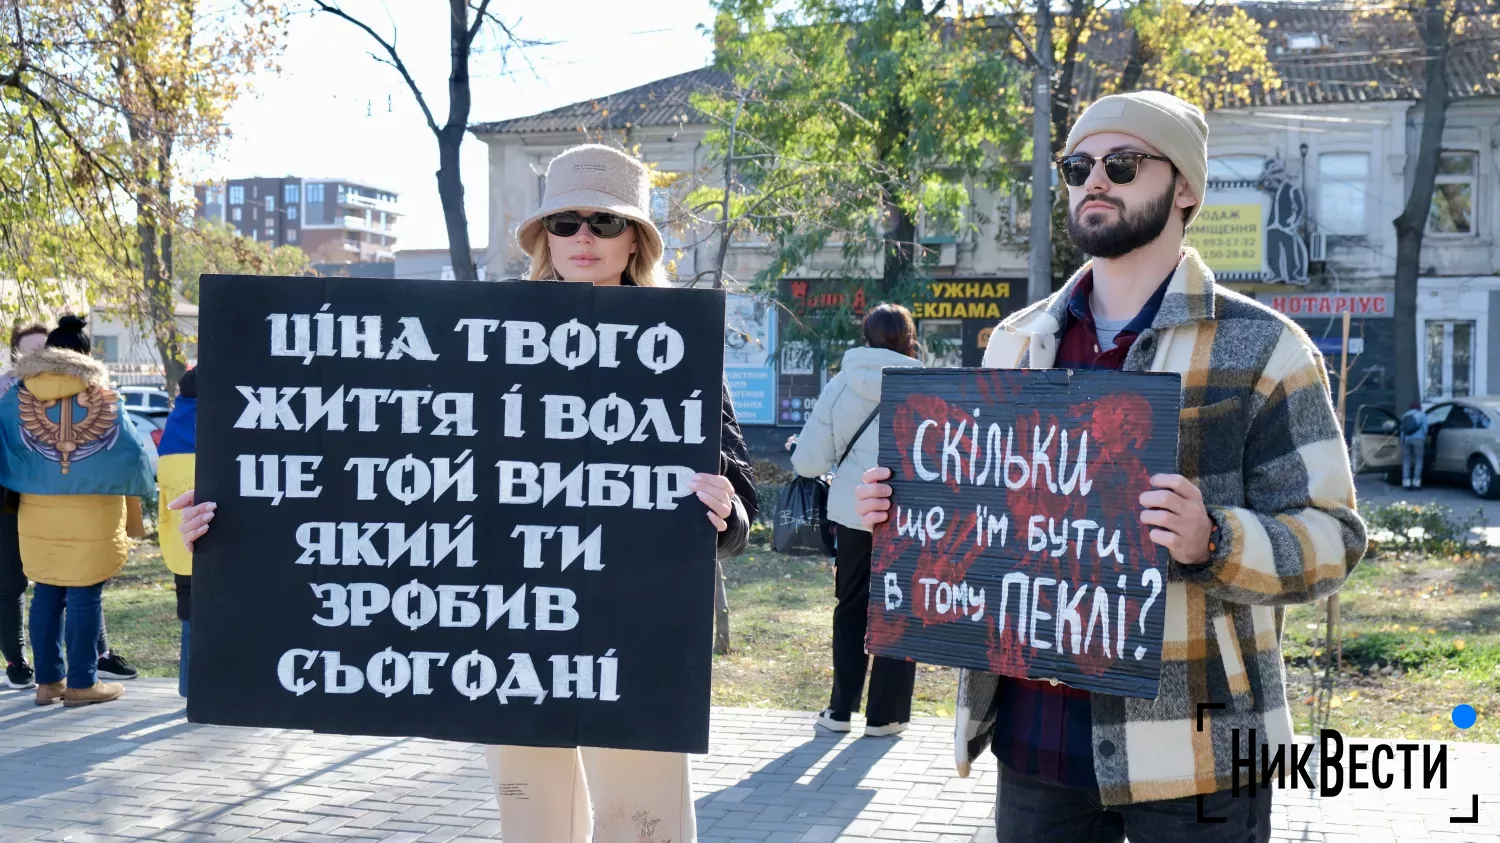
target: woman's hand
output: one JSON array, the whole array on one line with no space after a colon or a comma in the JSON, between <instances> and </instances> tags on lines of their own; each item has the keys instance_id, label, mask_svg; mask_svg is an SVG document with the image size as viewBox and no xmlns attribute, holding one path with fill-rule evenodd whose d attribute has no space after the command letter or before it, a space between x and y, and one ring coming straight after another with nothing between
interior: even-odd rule
<instances>
[{"instance_id":1,"label":"woman's hand","mask_svg":"<svg viewBox=\"0 0 1500 843\"><path fill-rule=\"evenodd\" d=\"M700 473L693 476L689 483L689 487L708 508L707 517L719 533L728 530L727 520L733 512L733 501L735 493L732 483L727 477Z\"/></svg>"},{"instance_id":2,"label":"woman's hand","mask_svg":"<svg viewBox=\"0 0 1500 843\"><path fill-rule=\"evenodd\" d=\"M856 499L855 510L860 517L866 530L873 531L877 525L887 520L892 492L891 486L883 482L891 477L891 472L887 468L876 466L866 471L862 477L862 484L856 487L855 494Z\"/></svg>"},{"instance_id":3,"label":"woman's hand","mask_svg":"<svg viewBox=\"0 0 1500 843\"><path fill-rule=\"evenodd\" d=\"M194 542L208 531L216 509L216 503L211 502L195 505L195 490L190 490L168 504L168 509L182 512L180 530L185 545L190 552L194 550Z\"/></svg>"},{"instance_id":4,"label":"woman's hand","mask_svg":"<svg viewBox=\"0 0 1500 843\"><path fill-rule=\"evenodd\" d=\"M786 439L785 449L788 451L792 451L797 444L797 435L793 434Z\"/></svg>"}]
</instances>

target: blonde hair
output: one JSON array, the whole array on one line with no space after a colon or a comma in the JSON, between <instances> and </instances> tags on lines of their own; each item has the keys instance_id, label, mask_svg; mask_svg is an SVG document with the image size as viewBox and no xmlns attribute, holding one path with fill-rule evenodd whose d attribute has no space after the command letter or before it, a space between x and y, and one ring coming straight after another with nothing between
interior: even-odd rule
<instances>
[{"instance_id":1,"label":"blonde hair","mask_svg":"<svg viewBox=\"0 0 1500 843\"><path fill-rule=\"evenodd\" d=\"M647 254L646 244L638 231L633 231L637 244L637 250L631 256L623 276L629 278L634 285L642 287L662 287L671 286L660 258L652 260ZM526 276L526 280L563 280L552 262L547 234L544 229L535 239L530 255L530 266ZM639 224L632 221L633 227Z\"/></svg>"}]
</instances>

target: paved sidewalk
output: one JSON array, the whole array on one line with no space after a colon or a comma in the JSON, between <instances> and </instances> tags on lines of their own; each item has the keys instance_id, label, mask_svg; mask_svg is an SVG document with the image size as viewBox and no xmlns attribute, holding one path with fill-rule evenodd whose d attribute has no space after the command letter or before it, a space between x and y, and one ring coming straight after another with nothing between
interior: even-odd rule
<instances>
[{"instance_id":1,"label":"paved sidewalk","mask_svg":"<svg viewBox=\"0 0 1500 843\"><path fill-rule=\"evenodd\" d=\"M120 702L81 709L34 706L32 692L0 691L0 841L151 841L328 840L442 841L499 839L499 823L483 761L472 746L412 739L349 738L293 732L197 726L187 723L172 680L137 680ZM813 733L810 714L740 709L716 709L710 754L694 760L701 843L818 843L887 840L963 843L993 840L994 760L986 756L970 779L953 776L949 721L921 720L901 739L860 739ZM1336 843L1390 843L1412 841L1500 841L1500 746L1457 745L1450 748L1449 791L1364 790L1321 801L1303 790L1278 795L1274 839ZM1466 816L1475 791L1481 795L1481 825L1449 825L1448 816Z\"/></svg>"}]
</instances>

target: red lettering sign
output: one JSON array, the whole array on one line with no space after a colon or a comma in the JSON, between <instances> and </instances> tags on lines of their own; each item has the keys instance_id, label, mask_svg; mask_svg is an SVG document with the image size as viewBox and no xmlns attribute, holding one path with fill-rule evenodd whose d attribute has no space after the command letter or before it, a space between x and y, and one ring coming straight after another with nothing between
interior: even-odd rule
<instances>
[{"instance_id":1,"label":"red lettering sign","mask_svg":"<svg viewBox=\"0 0 1500 843\"><path fill-rule=\"evenodd\" d=\"M1391 315L1391 296L1387 294L1304 294L1298 295L1276 294L1269 297L1266 301L1273 310L1292 317L1337 316L1347 312L1355 316L1367 316L1386 317Z\"/></svg>"}]
</instances>

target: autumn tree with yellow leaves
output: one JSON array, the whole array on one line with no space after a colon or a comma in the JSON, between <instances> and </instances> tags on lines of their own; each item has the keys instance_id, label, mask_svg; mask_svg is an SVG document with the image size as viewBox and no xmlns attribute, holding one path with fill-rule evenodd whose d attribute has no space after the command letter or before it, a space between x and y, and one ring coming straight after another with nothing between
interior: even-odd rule
<instances>
[{"instance_id":1,"label":"autumn tree with yellow leaves","mask_svg":"<svg viewBox=\"0 0 1500 843\"><path fill-rule=\"evenodd\" d=\"M286 19L281 4L270 0L206 3L199 0L29 0L11 3L0 25L0 111L7 150L0 171L0 268L11 271L32 302L43 305L68 283L82 283L92 297L124 307L154 340L164 363L167 388L172 391L185 368L184 337L174 316L179 294L172 269L174 232L191 217L191 198L185 195L178 164L185 155L210 150L226 135L225 111L245 91L245 80L276 55Z\"/></svg>"}]
</instances>

